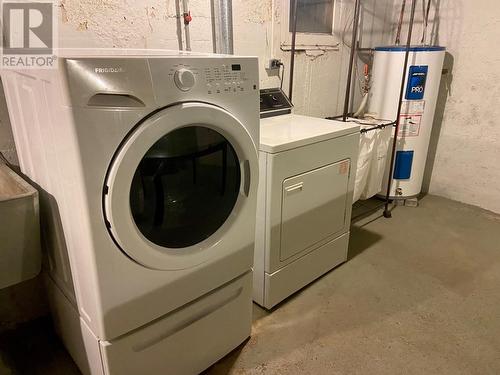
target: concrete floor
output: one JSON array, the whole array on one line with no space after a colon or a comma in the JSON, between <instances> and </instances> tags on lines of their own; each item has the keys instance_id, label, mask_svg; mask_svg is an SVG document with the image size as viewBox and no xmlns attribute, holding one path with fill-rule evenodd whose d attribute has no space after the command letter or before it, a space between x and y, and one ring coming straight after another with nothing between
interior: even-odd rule
<instances>
[{"instance_id":1,"label":"concrete floor","mask_svg":"<svg viewBox=\"0 0 500 375\"><path fill-rule=\"evenodd\" d=\"M500 374L500 216L439 197L427 196L422 200L419 208L396 207L391 220L380 218L380 211L361 218L353 224L349 256L350 260L281 304L271 314L254 305L254 325L251 339L204 373L208 375L231 374L438 374ZM41 374L77 374L74 366L47 327L36 334L12 332L10 338L0 337L0 374L18 373ZM357 215L379 202L370 201L357 205ZM28 355L32 365L26 365Z\"/></svg>"}]
</instances>

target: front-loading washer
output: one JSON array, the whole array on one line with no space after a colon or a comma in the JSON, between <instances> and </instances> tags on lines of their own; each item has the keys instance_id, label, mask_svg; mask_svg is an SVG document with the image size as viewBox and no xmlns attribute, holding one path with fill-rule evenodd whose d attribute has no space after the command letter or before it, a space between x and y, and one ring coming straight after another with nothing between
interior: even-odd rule
<instances>
[{"instance_id":1,"label":"front-loading washer","mask_svg":"<svg viewBox=\"0 0 500 375\"><path fill-rule=\"evenodd\" d=\"M40 187L44 240L48 255L48 288L56 328L79 368L86 374L188 374L200 372L233 349L249 336L251 327L252 271L258 167L256 146L259 141L258 67L256 58L148 50L60 50L57 69L33 70L4 70L2 76L21 170Z\"/></svg>"}]
</instances>

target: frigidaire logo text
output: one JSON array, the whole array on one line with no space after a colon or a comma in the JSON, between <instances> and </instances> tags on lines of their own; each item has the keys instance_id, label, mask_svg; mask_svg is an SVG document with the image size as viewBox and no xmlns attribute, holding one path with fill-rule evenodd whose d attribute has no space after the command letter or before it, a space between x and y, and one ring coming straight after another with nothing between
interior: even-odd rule
<instances>
[{"instance_id":1,"label":"frigidaire logo text","mask_svg":"<svg viewBox=\"0 0 500 375\"><path fill-rule=\"evenodd\" d=\"M95 73L100 73L98 74L105 73L121 73L125 72L125 69L122 67L98 67L94 68Z\"/></svg>"}]
</instances>

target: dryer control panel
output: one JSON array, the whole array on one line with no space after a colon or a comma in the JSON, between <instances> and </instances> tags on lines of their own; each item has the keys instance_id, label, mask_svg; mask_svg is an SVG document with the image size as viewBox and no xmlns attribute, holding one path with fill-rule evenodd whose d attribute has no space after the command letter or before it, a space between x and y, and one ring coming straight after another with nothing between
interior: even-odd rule
<instances>
[{"instance_id":1,"label":"dryer control panel","mask_svg":"<svg viewBox=\"0 0 500 375\"><path fill-rule=\"evenodd\" d=\"M290 101L285 93L279 88L273 88L269 89L260 89L260 117L263 118L292 113L291 112L293 105Z\"/></svg>"}]
</instances>

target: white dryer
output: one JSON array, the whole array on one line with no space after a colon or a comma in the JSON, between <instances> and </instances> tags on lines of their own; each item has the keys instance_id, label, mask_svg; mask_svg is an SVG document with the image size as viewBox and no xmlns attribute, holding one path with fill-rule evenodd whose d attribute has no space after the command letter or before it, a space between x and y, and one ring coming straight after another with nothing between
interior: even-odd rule
<instances>
[{"instance_id":1,"label":"white dryer","mask_svg":"<svg viewBox=\"0 0 500 375\"><path fill-rule=\"evenodd\" d=\"M350 223L359 141L359 125L351 122L342 122L292 114L289 102L280 90L266 89L261 93L261 108L263 116L260 125L260 149L259 156L260 174L258 198L254 270L254 301L265 308L269 309L347 259Z\"/></svg>"},{"instance_id":2,"label":"white dryer","mask_svg":"<svg viewBox=\"0 0 500 375\"><path fill-rule=\"evenodd\" d=\"M59 55L57 69L13 71L3 70L2 77L22 171L38 185L41 191L44 239L49 255L49 291L56 327L73 358L84 374L192 374L200 372L233 349L250 335L253 248L258 177L257 145L259 140L258 69L257 58L190 54L176 52L144 50L62 50Z\"/></svg>"}]
</instances>

